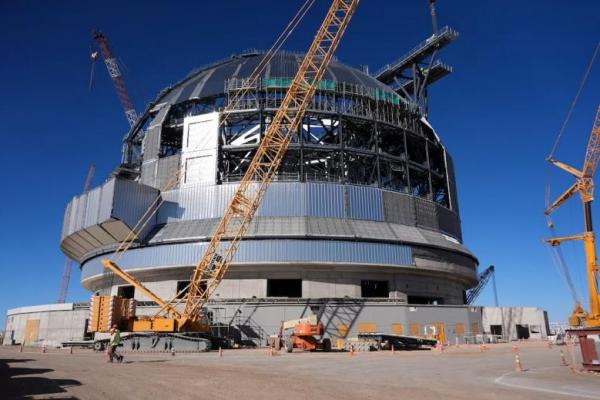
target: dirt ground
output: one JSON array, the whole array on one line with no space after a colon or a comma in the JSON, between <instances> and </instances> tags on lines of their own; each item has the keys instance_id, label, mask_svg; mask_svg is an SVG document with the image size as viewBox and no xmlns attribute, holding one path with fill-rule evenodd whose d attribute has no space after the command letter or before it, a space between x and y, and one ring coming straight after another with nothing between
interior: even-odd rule
<instances>
[{"instance_id":1,"label":"dirt ground","mask_svg":"<svg viewBox=\"0 0 600 400\"><path fill-rule=\"evenodd\" d=\"M72 355L66 350L53 350L43 353L38 349L25 349L22 353L16 347L0 347L0 399L225 399L229 400L244 399L312 399L384 399L401 398L446 400L455 399L600 399L600 375L572 371L570 367L560 367L560 349L564 351L569 365L571 361L566 346L549 348L543 343L519 343L519 352L524 372L515 372L515 357L510 344L491 345L482 353L478 346L451 348L441 353L436 350L357 353L283 353L270 356L268 350L225 350L220 358L218 352L174 355L155 353L134 354L126 353L124 364L108 364L105 354L76 349Z\"/></svg>"}]
</instances>

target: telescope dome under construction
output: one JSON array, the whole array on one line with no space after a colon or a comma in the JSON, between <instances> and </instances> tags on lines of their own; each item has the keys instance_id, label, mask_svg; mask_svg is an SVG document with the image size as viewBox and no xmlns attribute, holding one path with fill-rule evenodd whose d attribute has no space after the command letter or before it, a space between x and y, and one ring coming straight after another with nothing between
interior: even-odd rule
<instances>
[{"instance_id":1,"label":"telescope dome under construction","mask_svg":"<svg viewBox=\"0 0 600 400\"><path fill-rule=\"evenodd\" d=\"M415 85L398 83L383 72L373 74L332 60L315 95L255 216L226 275L212 299L349 298L387 298L411 304L464 304L464 291L477 283L477 259L463 246L453 161L428 119L426 107L407 98L418 93ZM61 242L62 251L81 264L81 284L91 291L149 300L102 267L101 259L110 257L124 240L131 247L120 256L117 263L158 295L169 299L184 288L234 193L301 63L303 54L280 53L265 63L265 54L256 50L197 69L180 82L162 91L128 132L123 147L123 163L106 182L67 203ZM260 63L265 64L258 79L249 79Z\"/></svg>"}]
</instances>

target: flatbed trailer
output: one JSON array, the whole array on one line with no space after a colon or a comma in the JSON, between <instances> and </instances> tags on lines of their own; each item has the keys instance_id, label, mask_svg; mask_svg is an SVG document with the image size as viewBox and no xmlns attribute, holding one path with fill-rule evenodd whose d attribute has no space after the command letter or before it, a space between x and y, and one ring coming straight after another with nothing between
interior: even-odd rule
<instances>
[{"instance_id":1,"label":"flatbed trailer","mask_svg":"<svg viewBox=\"0 0 600 400\"><path fill-rule=\"evenodd\" d=\"M351 350L349 346L354 346L353 351L368 351L391 350L393 345L394 350L414 350L421 349L425 346L429 347L433 347L437 345L437 340L413 336L396 335L381 333L359 333L356 340L347 340L345 346L345 350Z\"/></svg>"}]
</instances>

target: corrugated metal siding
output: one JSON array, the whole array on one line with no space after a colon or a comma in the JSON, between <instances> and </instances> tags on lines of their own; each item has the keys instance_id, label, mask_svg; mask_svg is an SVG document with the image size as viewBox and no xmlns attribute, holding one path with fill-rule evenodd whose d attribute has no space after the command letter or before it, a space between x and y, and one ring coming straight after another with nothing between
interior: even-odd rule
<instances>
[{"instance_id":1,"label":"corrugated metal siding","mask_svg":"<svg viewBox=\"0 0 600 400\"><path fill-rule=\"evenodd\" d=\"M67 236L70 231L71 217L72 202L69 202L65 208L65 210L63 220L63 224L61 232L61 241Z\"/></svg>"},{"instance_id":2,"label":"corrugated metal siding","mask_svg":"<svg viewBox=\"0 0 600 400\"><path fill-rule=\"evenodd\" d=\"M287 183L275 183L270 186L261 205L257 211L257 216L314 216L343 218L343 190L341 186L315 183L304 183L291 182Z\"/></svg>"},{"instance_id":3,"label":"corrugated metal siding","mask_svg":"<svg viewBox=\"0 0 600 400\"><path fill-rule=\"evenodd\" d=\"M124 180L115 180L115 187L113 201L113 211L111 216L123 221L130 227L134 227L141 217L159 194L158 190L152 188L148 186L142 185L132 181ZM149 225L154 226L154 217Z\"/></svg>"},{"instance_id":4,"label":"corrugated metal siding","mask_svg":"<svg viewBox=\"0 0 600 400\"><path fill-rule=\"evenodd\" d=\"M343 186L338 185L293 183L271 183L257 212L256 216L314 216L343 218ZM213 185L199 184L184 187L163 193L165 201L158 214L158 223L165 223L180 220L215 218L220 218L229 204L238 185L234 184ZM370 205L365 204L364 208L370 208Z\"/></svg>"},{"instance_id":5,"label":"corrugated metal siding","mask_svg":"<svg viewBox=\"0 0 600 400\"><path fill-rule=\"evenodd\" d=\"M416 226L416 216L414 200L412 196L386 191L382 191L385 220L389 222L412 226Z\"/></svg>"},{"instance_id":6,"label":"corrugated metal siding","mask_svg":"<svg viewBox=\"0 0 600 400\"><path fill-rule=\"evenodd\" d=\"M86 210L85 217L84 225L85 227L93 225L97 223L99 217L99 213L102 187L98 187L92 190L91 190L83 197L87 198Z\"/></svg>"},{"instance_id":7,"label":"corrugated metal siding","mask_svg":"<svg viewBox=\"0 0 600 400\"><path fill-rule=\"evenodd\" d=\"M412 249L408 246L387 244L335 241L287 240L276 240L272 241L243 241L233 261L237 263L258 262L292 262L297 263L312 262L359 263L363 264L413 266ZM129 250L119 260L120 267L124 269L145 268L186 265L194 265L204 252L207 243L195 244L163 245ZM82 267L82 280L104 273L104 269L100 261L102 257L97 257L85 263Z\"/></svg>"},{"instance_id":8,"label":"corrugated metal siding","mask_svg":"<svg viewBox=\"0 0 600 400\"><path fill-rule=\"evenodd\" d=\"M158 162L156 158L152 160L144 162L141 167L141 173L140 182L145 185L156 187L156 173Z\"/></svg>"},{"instance_id":9,"label":"corrugated metal siding","mask_svg":"<svg viewBox=\"0 0 600 400\"><path fill-rule=\"evenodd\" d=\"M80 230L84 227L86 208L86 204L85 200L87 195L83 195L78 197L75 204L76 204L75 213L75 223L74 227L76 230Z\"/></svg>"},{"instance_id":10,"label":"corrugated metal siding","mask_svg":"<svg viewBox=\"0 0 600 400\"><path fill-rule=\"evenodd\" d=\"M104 184L80 196L74 198L66 208L61 243L61 248L71 257L78 260L86 253L97 249L107 244L107 236L105 231L88 229L102 224L105 229L109 226L117 230L117 236L113 235L117 240L122 237L123 231L129 231L125 225L134 226L158 194L158 190L131 181L119 179L111 179ZM142 232L142 236L153 227L154 223L152 220ZM101 236L96 236L94 232L100 232ZM118 219L124 222L114 222Z\"/></svg>"},{"instance_id":11,"label":"corrugated metal siding","mask_svg":"<svg viewBox=\"0 0 600 400\"><path fill-rule=\"evenodd\" d=\"M217 186L202 184L192 185L163 193L164 202L159 211L157 221L159 223L164 223L172 221L214 218L221 216L222 212L218 214L214 212L219 209L224 210L223 202L229 202L231 197L225 193L221 193L223 185Z\"/></svg>"},{"instance_id":12,"label":"corrugated metal siding","mask_svg":"<svg viewBox=\"0 0 600 400\"><path fill-rule=\"evenodd\" d=\"M271 185L258 211L256 216L269 217L294 217L305 216L309 217L344 218L344 189L348 194L348 218L364 220L384 221L407 226L417 226L429 229L439 229L460 240L460 225L457 216L451 211L430 201L406 195L384 191L374 188L315 183L282 183L278 182ZM186 220L220 218L238 185L234 184L216 185L195 185L165 193L166 201L159 213L158 223L176 222ZM319 222L309 221L308 224L331 224L329 231L334 235L339 232L347 236L341 225L335 226L333 222ZM257 227L252 226L251 231Z\"/></svg>"},{"instance_id":13,"label":"corrugated metal siding","mask_svg":"<svg viewBox=\"0 0 600 400\"><path fill-rule=\"evenodd\" d=\"M448 237L444 237L444 236L436 232L425 230L420 231L430 245L438 247L443 247L458 251L463 252L470 254L461 244L455 241Z\"/></svg>"},{"instance_id":14,"label":"corrugated metal siding","mask_svg":"<svg viewBox=\"0 0 600 400\"><path fill-rule=\"evenodd\" d=\"M306 211L306 197L305 195L306 189L303 184L293 183L276 183L270 185L266 192L263 200L257 211L257 216L296 216L305 215Z\"/></svg>"},{"instance_id":15,"label":"corrugated metal siding","mask_svg":"<svg viewBox=\"0 0 600 400\"><path fill-rule=\"evenodd\" d=\"M115 189L115 179L111 179L103 185L102 185L99 205L98 216L98 221L96 222L101 222L110 219L113 211L113 200Z\"/></svg>"},{"instance_id":16,"label":"corrugated metal siding","mask_svg":"<svg viewBox=\"0 0 600 400\"><path fill-rule=\"evenodd\" d=\"M313 183L305 183L306 191L306 206L307 216L321 217L344 218L344 186L340 185Z\"/></svg>"},{"instance_id":17,"label":"corrugated metal siding","mask_svg":"<svg viewBox=\"0 0 600 400\"><path fill-rule=\"evenodd\" d=\"M414 198L415 204L417 226L434 229L439 229L439 225L437 211L437 205L430 201L418 198Z\"/></svg>"},{"instance_id":18,"label":"corrugated metal siding","mask_svg":"<svg viewBox=\"0 0 600 400\"><path fill-rule=\"evenodd\" d=\"M172 105L166 105L165 107L161 108L155 117L151 122L147 130L143 140L143 156L145 161L154 159L158 159L159 154L161 133L162 129L162 125Z\"/></svg>"},{"instance_id":19,"label":"corrugated metal siding","mask_svg":"<svg viewBox=\"0 0 600 400\"><path fill-rule=\"evenodd\" d=\"M102 185L84 194L76 197L67 205L68 219L65 217L67 225L63 232L63 238L87 227L109 219L111 216L113 205L114 183L114 178Z\"/></svg>"},{"instance_id":20,"label":"corrugated metal siding","mask_svg":"<svg viewBox=\"0 0 600 400\"><path fill-rule=\"evenodd\" d=\"M307 235L319 236L324 235L332 237L350 237L354 235L354 233L350 225L347 220L332 218L307 218Z\"/></svg>"},{"instance_id":21,"label":"corrugated metal siding","mask_svg":"<svg viewBox=\"0 0 600 400\"><path fill-rule=\"evenodd\" d=\"M246 239L250 239L263 237L276 240L290 238L312 238L355 240L368 240L386 241L392 243L398 242L439 247L452 251L457 251L471 255L464 246L446 238L443 234L429 230L384 222L330 218L306 217L256 217L250 225L246 234ZM181 242L196 240L207 240L213 233L219 221L219 218L174 222L169 223L156 229L148 240L153 244L167 243L176 241Z\"/></svg>"},{"instance_id":22,"label":"corrugated metal siding","mask_svg":"<svg viewBox=\"0 0 600 400\"><path fill-rule=\"evenodd\" d=\"M359 238L363 238L381 240L395 240L396 238L393 232L390 227L387 223L359 220L347 220L355 236Z\"/></svg>"},{"instance_id":23,"label":"corrugated metal siding","mask_svg":"<svg viewBox=\"0 0 600 400\"><path fill-rule=\"evenodd\" d=\"M156 187L160 189L165 187L172 182L178 171L180 167L180 162L181 154L177 154L175 155L159 159L157 168Z\"/></svg>"},{"instance_id":24,"label":"corrugated metal siding","mask_svg":"<svg viewBox=\"0 0 600 400\"><path fill-rule=\"evenodd\" d=\"M346 185L345 188L347 191L349 200L347 214L349 219L360 219L380 221L384 221L382 194L381 190L375 188Z\"/></svg>"},{"instance_id":25,"label":"corrugated metal siding","mask_svg":"<svg viewBox=\"0 0 600 400\"><path fill-rule=\"evenodd\" d=\"M446 233L456 238L462 242L461 226L460 221L458 215L451 211L447 209L439 206L437 211L438 217L439 227L441 231Z\"/></svg>"},{"instance_id":26,"label":"corrugated metal siding","mask_svg":"<svg viewBox=\"0 0 600 400\"><path fill-rule=\"evenodd\" d=\"M428 243L424 236L420 232L421 230L415 227L411 227L403 225L390 224L390 228L394 233L398 240L405 242L414 243L421 243L428 244Z\"/></svg>"}]
</instances>

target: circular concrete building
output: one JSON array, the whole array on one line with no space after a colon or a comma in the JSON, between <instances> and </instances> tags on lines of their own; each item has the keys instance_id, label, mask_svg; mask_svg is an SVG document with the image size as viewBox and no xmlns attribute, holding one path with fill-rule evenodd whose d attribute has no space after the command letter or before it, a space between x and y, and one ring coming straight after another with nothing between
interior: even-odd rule
<instances>
[{"instance_id":1,"label":"circular concrete building","mask_svg":"<svg viewBox=\"0 0 600 400\"><path fill-rule=\"evenodd\" d=\"M389 298L413 304L464 304L464 291L477 283L477 259L463 246L452 160L419 106L399 95L399 90L360 70L333 61L320 84L300 131L296 132L285 158L258 211L231 266L215 295L217 299L312 298ZM187 282L233 193L302 60L302 54L279 54L270 62L255 85L249 85L248 78L264 54L258 52L240 55L196 70L185 79L160 93L125 138L123 164L103 185L73 199L66 208L61 247L64 252L82 265L82 285L92 291L146 299L102 268L100 261L112 253L158 196L161 202L151 220L140 229L132 248L116 262L164 298L172 298ZM223 124L223 109L233 102L235 106Z\"/></svg>"}]
</instances>

